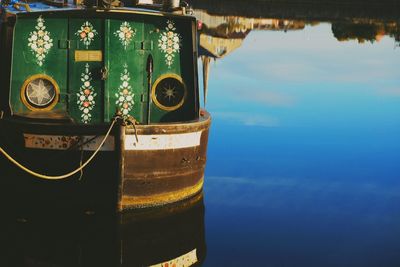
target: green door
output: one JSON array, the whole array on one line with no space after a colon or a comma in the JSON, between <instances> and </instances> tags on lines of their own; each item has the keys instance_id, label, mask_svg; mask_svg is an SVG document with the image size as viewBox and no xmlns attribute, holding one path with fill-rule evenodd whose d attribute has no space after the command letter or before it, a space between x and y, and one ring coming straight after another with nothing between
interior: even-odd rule
<instances>
[{"instance_id":1,"label":"green door","mask_svg":"<svg viewBox=\"0 0 400 267\"><path fill-rule=\"evenodd\" d=\"M180 98L176 92L169 96L161 96L157 99L157 91L153 87L158 84L160 80L166 81L168 79L179 80L184 82L182 78L180 50L181 35L178 31L184 28L174 21L160 16L137 16L128 20L106 20L105 30L106 34L105 55L105 64L110 73L105 83L105 119L109 121L118 109L125 116L132 116L143 125L149 121L153 123L168 121L178 121L184 117L181 113L182 109L177 110L183 105L186 92L182 91ZM148 79L147 64L150 54L153 60L153 65L150 85ZM188 63L187 72L193 77L193 64ZM185 47L189 57L193 56L190 44ZM169 104L168 100L174 101L174 98L178 98L175 104ZM161 97L165 97L165 103L158 101ZM190 28L187 35L191 37ZM166 88L173 85L165 84ZM185 110L184 114L191 114ZM150 120L146 117L150 116Z\"/></svg>"},{"instance_id":2,"label":"green door","mask_svg":"<svg viewBox=\"0 0 400 267\"><path fill-rule=\"evenodd\" d=\"M69 59L69 112L76 122L85 124L90 123L100 123L104 121L104 80L106 75L103 61L104 59L104 23L102 19L70 19L69 24L69 44L70 48Z\"/></svg>"},{"instance_id":3,"label":"green door","mask_svg":"<svg viewBox=\"0 0 400 267\"><path fill-rule=\"evenodd\" d=\"M59 110L65 110L66 101L67 77L67 56L68 50L60 44L67 39L68 25L68 20L63 18L58 18L42 15L44 14L33 14L30 16L17 18L14 34L11 88L11 93L10 104L14 114L22 114L32 111L41 111L54 109ZM43 85L47 85L51 81L52 86L48 87L56 90L60 95L59 99L55 95L51 98L47 91L36 92L36 96L28 95L29 84L38 85L40 81ZM46 86L41 89L47 88ZM0 61L4 60L0 58Z\"/></svg>"},{"instance_id":4,"label":"green door","mask_svg":"<svg viewBox=\"0 0 400 267\"><path fill-rule=\"evenodd\" d=\"M105 62L109 75L105 82L105 120L109 121L118 110L124 117L131 116L142 123L146 120L147 98L145 87L146 75L145 70L146 66L145 61L146 55L146 51L150 49L144 41L143 22L139 20L120 20L110 19L105 21L105 27L107 34L105 45Z\"/></svg>"},{"instance_id":5,"label":"green door","mask_svg":"<svg viewBox=\"0 0 400 267\"><path fill-rule=\"evenodd\" d=\"M185 83L192 82L186 78L193 76L193 61L187 60L185 77L183 77L181 51L190 59L193 55L193 47L190 42L192 38L182 38L182 36L191 36L191 24L176 20L169 19L161 16L142 16L138 15L128 20L106 20L106 26L107 38L105 46L105 62L110 74L105 84L106 104L105 117L108 121L118 109L122 114L132 116L141 123L152 123L184 120L186 116L192 116L190 110L185 110L185 104L190 107L195 106L189 101L194 97L186 91ZM153 60L153 65L150 85L148 79L147 64L150 54Z\"/></svg>"},{"instance_id":6,"label":"green door","mask_svg":"<svg viewBox=\"0 0 400 267\"><path fill-rule=\"evenodd\" d=\"M192 24L186 21L175 20L159 16L153 16L136 15L120 19L108 19L94 18L69 20L69 103L69 112L76 121L82 123L98 123L109 122L117 112L126 117L131 116L141 123L147 123L149 114L151 123L189 120L194 118L194 102L193 77L194 71L192 33ZM148 80L147 61L150 55L153 59L153 69L150 84Z\"/></svg>"}]
</instances>

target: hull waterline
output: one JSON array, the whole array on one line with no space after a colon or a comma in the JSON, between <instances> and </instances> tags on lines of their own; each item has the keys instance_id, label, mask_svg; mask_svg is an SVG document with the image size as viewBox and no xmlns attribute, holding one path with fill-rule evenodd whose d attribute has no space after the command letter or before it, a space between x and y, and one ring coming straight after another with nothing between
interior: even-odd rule
<instances>
[{"instance_id":1,"label":"hull waterline","mask_svg":"<svg viewBox=\"0 0 400 267\"><path fill-rule=\"evenodd\" d=\"M94 159L83 171L63 180L44 180L26 173L5 159L1 159L3 182L8 190L14 190L21 207L32 201L58 199L72 199L76 197L86 199L89 208L102 203L109 207L116 206L118 211L130 209L157 206L179 201L194 195L202 190L210 119L209 114L205 113L198 121L176 124L143 125L127 126L116 125ZM59 175L77 168L97 149L107 127L86 127L63 124L58 125L34 123L15 120L1 120L2 138L1 145L20 163L37 172L49 175Z\"/></svg>"}]
</instances>

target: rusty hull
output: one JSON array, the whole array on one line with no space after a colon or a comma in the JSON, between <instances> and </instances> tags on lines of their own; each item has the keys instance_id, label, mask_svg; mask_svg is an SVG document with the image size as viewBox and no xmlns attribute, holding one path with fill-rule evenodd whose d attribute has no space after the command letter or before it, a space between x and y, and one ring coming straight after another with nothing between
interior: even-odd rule
<instances>
[{"instance_id":1,"label":"rusty hull","mask_svg":"<svg viewBox=\"0 0 400 267\"><path fill-rule=\"evenodd\" d=\"M202 190L209 130L211 120L208 113L203 113L203 115L198 121L194 122L177 124L141 125L136 126L136 130L131 127L121 127L119 144L120 143L120 180L118 211L129 209L156 206L179 201L192 196ZM127 135L150 135L154 134L171 135L183 133L192 133L195 132L201 132L200 145L191 147L173 149L147 150L128 150L124 149L124 143Z\"/></svg>"},{"instance_id":2,"label":"rusty hull","mask_svg":"<svg viewBox=\"0 0 400 267\"><path fill-rule=\"evenodd\" d=\"M100 209L104 207L122 210L157 206L182 200L194 195L202 190L210 118L208 113L204 112L199 120L180 124L136 125L138 137L149 135L173 135L197 132L199 145L174 149L124 150L125 137L136 134L134 128L121 126L115 127L111 134L111 138L115 141L115 146L112 150L102 151L95 158L84 170L82 175L79 173L64 180L52 181L39 179L22 171L0 156L0 187L6 190L9 194L18 199L14 204L16 210L29 210L29 205L40 206L48 202L53 202L61 208L72 206L82 206L86 209ZM81 158L84 162L94 151L83 151L78 148L60 150L51 146L45 149L41 147L35 148L28 148L25 134L49 135L58 135L68 137L104 134L108 126L86 127L69 123L34 123L27 120L11 119L2 119L0 123L0 145L22 164L37 172L52 175L60 175L79 167Z\"/></svg>"}]
</instances>

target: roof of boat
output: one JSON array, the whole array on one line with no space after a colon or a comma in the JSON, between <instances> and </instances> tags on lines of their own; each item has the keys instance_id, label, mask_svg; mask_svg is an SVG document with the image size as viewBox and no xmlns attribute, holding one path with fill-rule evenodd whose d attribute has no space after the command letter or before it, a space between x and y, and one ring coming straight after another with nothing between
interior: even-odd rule
<instances>
[{"instance_id":1,"label":"roof of boat","mask_svg":"<svg viewBox=\"0 0 400 267\"><path fill-rule=\"evenodd\" d=\"M170 16L175 16L184 17L180 14L162 11L160 7L155 6L151 5L146 5L131 7L100 8L96 7L91 8L87 8L70 4L65 6L56 6L42 2L14 2L13 5L9 5L5 8L7 12L12 14L19 15L25 15L37 13L48 13L60 12L77 13L84 12L109 13L128 13L141 14L161 16L167 15ZM24 6L29 3L30 11ZM190 16L183 16L186 17L192 17Z\"/></svg>"}]
</instances>

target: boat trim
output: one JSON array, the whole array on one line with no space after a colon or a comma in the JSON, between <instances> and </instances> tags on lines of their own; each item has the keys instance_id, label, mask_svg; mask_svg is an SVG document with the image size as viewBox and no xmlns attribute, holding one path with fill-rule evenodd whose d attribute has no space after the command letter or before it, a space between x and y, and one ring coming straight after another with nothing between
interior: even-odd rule
<instances>
[{"instance_id":1,"label":"boat trim","mask_svg":"<svg viewBox=\"0 0 400 267\"><path fill-rule=\"evenodd\" d=\"M99 146L104 136L75 136L53 135L44 135L30 134L24 133L25 146L26 148L39 149L62 150L77 149L85 151L95 151ZM115 144L114 137L110 136L101 148L100 151L115 151Z\"/></svg>"},{"instance_id":2,"label":"boat trim","mask_svg":"<svg viewBox=\"0 0 400 267\"><path fill-rule=\"evenodd\" d=\"M204 176L203 175L201 179L195 185L191 186L171 192L152 195L146 196L131 196L123 195L120 204L122 210L133 208L150 207L162 205L179 201L190 197L201 191L203 187L204 180Z\"/></svg>"},{"instance_id":3,"label":"boat trim","mask_svg":"<svg viewBox=\"0 0 400 267\"><path fill-rule=\"evenodd\" d=\"M201 137L202 131L197 131L197 132L174 134L164 134L142 135L137 135L137 140L135 135L125 135L125 142L124 146L125 150L157 150L176 149L194 147L199 146Z\"/></svg>"},{"instance_id":4,"label":"boat trim","mask_svg":"<svg viewBox=\"0 0 400 267\"><path fill-rule=\"evenodd\" d=\"M150 267L155 267L174 266L190 266L198 262L197 253L197 249L193 249L193 250L187 253L175 258L164 262L148 266Z\"/></svg>"}]
</instances>

